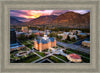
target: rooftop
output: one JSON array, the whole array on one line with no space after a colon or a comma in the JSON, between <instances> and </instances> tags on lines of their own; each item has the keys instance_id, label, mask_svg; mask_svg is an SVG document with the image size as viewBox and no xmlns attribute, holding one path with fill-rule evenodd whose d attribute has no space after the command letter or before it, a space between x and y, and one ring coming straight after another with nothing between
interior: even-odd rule
<instances>
[{"instance_id":1,"label":"rooftop","mask_svg":"<svg viewBox=\"0 0 100 73\"><path fill-rule=\"evenodd\" d=\"M45 44L49 42L49 39L52 43L54 40L54 38L48 37L50 38L46 40L42 39L38 39L37 41L38 45L40 42L43 44ZM41 40L42 41L40 41L40 40Z\"/></svg>"},{"instance_id":2,"label":"rooftop","mask_svg":"<svg viewBox=\"0 0 100 73\"><path fill-rule=\"evenodd\" d=\"M75 54L69 54L70 57L74 59L81 59L81 57L79 55Z\"/></svg>"},{"instance_id":3,"label":"rooftop","mask_svg":"<svg viewBox=\"0 0 100 73\"><path fill-rule=\"evenodd\" d=\"M15 31L15 29L11 28L10 31Z\"/></svg>"}]
</instances>

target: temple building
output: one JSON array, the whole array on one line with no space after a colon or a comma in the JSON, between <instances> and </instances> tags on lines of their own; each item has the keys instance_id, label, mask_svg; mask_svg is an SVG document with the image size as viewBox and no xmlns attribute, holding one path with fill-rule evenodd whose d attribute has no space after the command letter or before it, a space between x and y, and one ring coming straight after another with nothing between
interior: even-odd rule
<instances>
[{"instance_id":1,"label":"temple building","mask_svg":"<svg viewBox=\"0 0 100 73\"><path fill-rule=\"evenodd\" d=\"M48 49L52 47L56 47L56 39L51 37L48 37L46 33L45 32L44 37L40 37L42 38L36 40L35 38L34 43L34 47L35 49L40 51L41 52L43 50Z\"/></svg>"}]
</instances>

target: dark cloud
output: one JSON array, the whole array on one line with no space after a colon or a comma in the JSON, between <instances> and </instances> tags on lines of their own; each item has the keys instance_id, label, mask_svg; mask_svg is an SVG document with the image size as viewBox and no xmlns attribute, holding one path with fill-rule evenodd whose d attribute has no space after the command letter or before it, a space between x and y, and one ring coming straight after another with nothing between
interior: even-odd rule
<instances>
[{"instance_id":1,"label":"dark cloud","mask_svg":"<svg viewBox=\"0 0 100 73\"><path fill-rule=\"evenodd\" d=\"M19 14L28 15L28 13L21 10L11 10L10 9L11 15L15 15L11 13Z\"/></svg>"}]
</instances>

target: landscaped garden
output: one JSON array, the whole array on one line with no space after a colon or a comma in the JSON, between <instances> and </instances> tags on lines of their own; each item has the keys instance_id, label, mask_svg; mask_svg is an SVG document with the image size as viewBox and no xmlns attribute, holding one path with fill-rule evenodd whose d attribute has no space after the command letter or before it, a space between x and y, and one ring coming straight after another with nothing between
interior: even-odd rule
<instances>
[{"instance_id":1,"label":"landscaped garden","mask_svg":"<svg viewBox=\"0 0 100 73\"><path fill-rule=\"evenodd\" d=\"M46 55L42 52L40 52L36 51L36 53L43 57Z\"/></svg>"},{"instance_id":2,"label":"landscaped garden","mask_svg":"<svg viewBox=\"0 0 100 73\"><path fill-rule=\"evenodd\" d=\"M49 59L55 63L64 63L64 62L52 56L49 56L48 59Z\"/></svg>"},{"instance_id":3,"label":"landscaped garden","mask_svg":"<svg viewBox=\"0 0 100 73\"><path fill-rule=\"evenodd\" d=\"M36 55L32 53L29 55L26 56L28 57L17 57L21 59L17 60L13 60L13 63L29 63L38 59L40 58Z\"/></svg>"},{"instance_id":4,"label":"landscaped garden","mask_svg":"<svg viewBox=\"0 0 100 73\"><path fill-rule=\"evenodd\" d=\"M68 58L61 55L54 55L57 57L67 62L70 60L66 59Z\"/></svg>"},{"instance_id":5,"label":"landscaped garden","mask_svg":"<svg viewBox=\"0 0 100 73\"><path fill-rule=\"evenodd\" d=\"M30 41L21 41L21 43L25 45L27 47L31 49L32 49L33 45L34 44Z\"/></svg>"}]
</instances>

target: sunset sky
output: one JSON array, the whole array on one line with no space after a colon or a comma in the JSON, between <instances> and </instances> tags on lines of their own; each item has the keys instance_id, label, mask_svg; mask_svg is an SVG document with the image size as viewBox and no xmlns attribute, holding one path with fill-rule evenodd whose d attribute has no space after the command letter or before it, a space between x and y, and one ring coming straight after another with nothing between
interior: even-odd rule
<instances>
[{"instance_id":1,"label":"sunset sky","mask_svg":"<svg viewBox=\"0 0 100 73\"><path fill-rule=\"evenodd\" d=\"M41 16L52 15L57 15L57 16L66 12L71 11L82 14L84 14L90 11L88 10L10 10L10 16L16 17L16 19L20 20L18 21L23 21L24 22L28 21L32 19L35 19Z\"/></svg>"}]
</instances>

